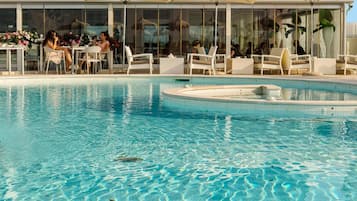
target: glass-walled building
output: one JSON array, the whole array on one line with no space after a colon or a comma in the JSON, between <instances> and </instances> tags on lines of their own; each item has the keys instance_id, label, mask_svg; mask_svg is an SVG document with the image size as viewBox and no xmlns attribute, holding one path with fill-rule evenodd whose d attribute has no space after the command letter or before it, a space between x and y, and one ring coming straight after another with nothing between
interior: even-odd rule
<instances>
[{"instance_id":1,"label":"glass-walled building","mask_svg":"<svg viewBox=\"0 0 357 201\"><path fill-rule=\"evenodd\" d=\"M272 47L286 47L293 53L299 54L304 53L319 57L334 57L345 52L345 19L347 5L353 2L352 0L331 1L327 0L280 0L261 0L209 1L191 0L151 1L139 0L117 1L94 0L90 1L78 0L68 1L64 0L40 1L24 1L7 0L0 2L0 33L21 30L36 31L43 35L49 30L56 30L63 38L68 32L79 37L85 34L91 37L97 36L103 31L108 31L112 38L112 47L114 54L114 63L119 64L123 62L123 43L130 46L135 53L153 53L157 63L159 57L166 56L171 53L175 55L184 56L191 51L193 41L199 40L207 51L212 45L218 45L218 53L224 53L230 56L230 50L234 47L239 55L248 57L252 54L268 53Z\"/></svg>"}]
</instances>

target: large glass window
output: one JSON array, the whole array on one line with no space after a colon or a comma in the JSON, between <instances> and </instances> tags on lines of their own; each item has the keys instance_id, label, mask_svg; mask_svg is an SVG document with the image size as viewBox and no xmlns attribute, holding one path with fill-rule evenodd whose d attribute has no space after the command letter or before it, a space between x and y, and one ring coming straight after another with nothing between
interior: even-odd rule
<instances>
[{"instance_id":1,"label":"large glass window","mask_svg":"<svg viewBox=\"0 0 357 201\"><path fill-rule=\"evenodd\" d=\"M283 47L288 48L291 53L298 54L306 54L310 52L310 42L309 38L311 38L310 22L311 16L311 11L302 9L282 9L276 11L277 15L277 23L283 28L281 33L281 31L278 32L279 36L282 35L282 37L279 37L278 43Z\"/></svg>"},{"instance_id":2,"label":"large glass window","mask_svg":"<svg viewBox=\"0 0 357 201\"><path fill-rule=\"evenodd\" d=\"M66 33L71 32L76 35L80 35L80 34L84 33L86 23L84 13L85 15L85 10L83 9L46 9L45 12L45 32L50 31L48 30L53 30L57 31L60 35L64 35Z\"/></svg>"},{"instance_id":3,"label":"large glass window","mask_svg":"<svg viewBox=\"0 0 357 201\"><path fill-rule=\"evenodd\" d=\"M341 40L340 9L314 9L312 18L310 9L232 9L232 46L238 52L235 56L248 56L252 53L259 54L269 54L271 47L288 48L291 53L296 54L313 54L313 56L335 58L340 53L341 45Z\"/></svg>"},{"instance_id":4,"label":"large glass window","mask_svg":"<svg viewBox=\"0 0 357 201\"><path fill-rule=\"evenodd\" d=\"M0 9L0 33L11 32L12 32L16 31L17 27L16 26L16 9L15 9L9 8L11 9Z\"/></svg>"},{"instance_id":5,"label":"large glass window","mask_svg":"<svg viewBox=\"0 0 357 201\"><path fill-rule=\"evenodd\" d=\"M232 35L232 48L235 49L235 56L250 56L251 53L252 55L253 43L253 13L252 9L232 9L231 19L231 23L232 29L231 27Z\"/></svg>"},{"instance_id":6,"label":"large glass window","mask_svg":"<svg viewBox=\"0 0 357 201\"><path fill-rule=\"evenodd\" d=\"M35 31L39 33L40 34L45 34L44 25L44 10L42 9L24 9L22 10L23 22L22 29L28 31ZM35 19L37 20L34 20Z\"/></svg>"},{"instance_id":7,"label":"large glass window","mask_svg":"<svg viewBox=\"0 0 357 201\"><path fill-rule=\"evenodd\" d=\"M341 32L340 13L340 9L314 9L314 24L315 25L313 32L313 51L314 55L320 57L325 58L332 58L336 57L340 53L341 39Z\"/></svg>"},{"instance_id":8,"label":"large glass window","mask_svg":"<svg viewBox=\"0 0 357 201\"><path fill-rule=\"evenodd\" d=\"M136 44L135 38L136 34L136 13L134 8L128 8L126 14L127 12L126 22L127 20L126 27L125 31L126 29L125 45L126 45L132 48L133 51L136 52L135 50Z\"/></svg>"},{"instance_id":9,"label":"large glass window","mask_svg":"<svg viewBox=\"0 0 357 201\"><path fill-rule=\"evenodd\" d=\"M183 24L187 24L187 26L183 27L182 31L182 35L183 53L184 54L191 52L192 44L195 40L200 40L202 44L204 40L203 35L203 10L201 9L183 9L182 12L182 22Z\"/></svg>"},{"instance_id":10,"label":"large glass window","mask_svg":"<svg viewBox=\"0 0 357 201\"><path fill-rule=\"evenodd\" d=\"M218 48L217 53L225 53L226 43L226 13L225 9L220 9L218 10L217 23L217 44Z\"/></svg>"},{"instance_id":11,"label":"large glass window","mask_svg":"<svg viewBox=\"0 0 357 201\"><path fill-rule=\"evenodd\" d=\"M126 33L126 43L132 48L135 53L141 53L148 52L153 53L155 58L158 54L158 9L128 9Z\"/></svg>"},{"instance_id":12,"label":"large glass window","mask_svg":"<svg viewBox=\"0 0 357 201\"><path fill-rule=\"evenodd\" d=\"M100 34L100 32L107 31L108 31L108 10L106 9L87 9L85 13L86 13L86 19L85 23L86 27L86 32L90 35L95 35L99 36Z\"/></svg>"},{"instance_id":13,"label":"large glass window","mask_svg":"<svg viewBox=\"0 0 357 201\"><path fill-rule=\"evenodd\" d=\"M159 55L167 56L167 55L171 53L175 55L181 55L181 42L180 37L181 39L180 33L181 27L187 25L182 25L180 21L180 10L178 9L160 9L159 12Z\"/></svg>"}]
</instances>

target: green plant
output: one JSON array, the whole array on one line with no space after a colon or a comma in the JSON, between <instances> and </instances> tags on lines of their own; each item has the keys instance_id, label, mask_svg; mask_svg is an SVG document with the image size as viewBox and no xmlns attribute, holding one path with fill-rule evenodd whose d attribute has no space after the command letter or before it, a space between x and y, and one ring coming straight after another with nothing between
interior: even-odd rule
<instances>
[{"instance_id":1,"label":"green plant","mask_svg":"<svg viewBox=\"0 0 357 201\"><path fill-rule=\"evenodd\" d=\"M332 24L333 18L333 16L330 10L326 9L323 9L319 10L319 24L317 28L313 30L313 34L314 33L320 30L325 28L332 27L334 32L336 28L334 24Z\"/></svg>"}]
</instances>

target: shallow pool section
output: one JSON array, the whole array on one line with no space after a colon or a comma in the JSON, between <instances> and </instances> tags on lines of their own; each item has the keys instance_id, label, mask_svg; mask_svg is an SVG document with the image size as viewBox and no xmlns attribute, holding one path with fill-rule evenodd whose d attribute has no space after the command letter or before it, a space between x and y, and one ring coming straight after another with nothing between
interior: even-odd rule
<instances>
[{"instance_id":1,"label":"shallow pool section","mask_svg":"<svg viewBox=\"0 0 357 201\"><path fill-rule=\"evenodd\" d=\"M327 116L357 116L357 100L333 100L325 99L315 100L306 100L306 97L302 100L297 99L293 100L289 97L285 97L287 93L292 93L291 89L283 89L276 85L269 85L266 84L262 85L217 85L195 86L185 85L185 87L167 89L162 93L167 97L166 104L168 105L172 105L176 107L180 106L184 108L189 104L195 105L202 110L232 112L238 113L255 112L283 113L287 111L294 113L291 115L304 114ZM205 103L202 108L203 101Z\"/></svg>"},{"instance_id":2,"label":"shallow pool section","mask_svg":"<svg viewBox=\"0 0 357 201\"><path fill-rule=\"evenodd\" d=\"M256 110L249 114L233 114L227 111L197 111L194 106L188 105L183 109L167 107L162 92L168 89L183 87L187 84L170 78L114 78L98 79L91 77L71 79L52 79L8 81L0 83L0 200L137 200L141 201L154 200L184 200L189 201L222 200L313 200L357 200L357 116L342 117L284 116L262 114ZM320 96L319 92L324 92L332 97L355 97L353 90L347 86L333 85L322 85L312 82L299 83L277 80L233 79L191 79L189 84L195 86L219 84L273 84L296 90L299 97L308 92Z\"/></svg>"}]
</instances>

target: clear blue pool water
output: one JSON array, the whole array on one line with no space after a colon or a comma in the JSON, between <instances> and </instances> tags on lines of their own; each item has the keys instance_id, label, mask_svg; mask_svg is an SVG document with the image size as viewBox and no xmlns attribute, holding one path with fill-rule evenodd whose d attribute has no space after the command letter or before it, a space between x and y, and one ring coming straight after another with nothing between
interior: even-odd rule
<instances>
[{"instance_id":1,"label":"clear blue pool water","mask_svg":"<svg viewBox=\"0 0 357 201\"><path fill-rule=\"evenodd\" d=\"M357 117L340 118L294 117L255 114L245 115L232 115L228 113L199 112L187 110L165 107L161 91L168 88L184 86L188 82L177 82L172 79L128 79L120 78L103 81L90 79L70 84L22 84L0 87L0 200L172 200L200 201L205 200L322 200L357 200ZM269 80L198 79L189 83L194 85L209 84L246 83L267 82L290 88L295 97L308 97L303 94L313 94L314 99L333 99L340 100L357 98L354 86L340 86L292 81L288 82ZM120 159L132 157L142 159L135 162L124 162ZM340 87L346 91L339 93L335 90Z\"/></svg>"}]
</instances>

